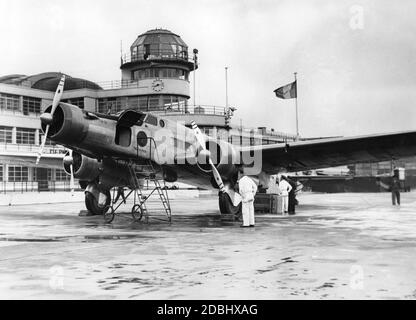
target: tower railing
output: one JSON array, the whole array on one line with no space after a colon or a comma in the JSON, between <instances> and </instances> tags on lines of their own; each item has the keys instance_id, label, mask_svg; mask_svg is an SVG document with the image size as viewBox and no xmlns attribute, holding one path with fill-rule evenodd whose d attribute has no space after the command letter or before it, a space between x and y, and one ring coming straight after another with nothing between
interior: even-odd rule
<instances>
[{"instance_id":1,"label":"tower railing","mask_svg":"<svg viewBox=\"0 0 416 320\"><path fill-rule=\"evenodd\" d=\"M174 52L171 50L154 50L156 51L151 50L149 53L143 52L122 54L121 59L121 64L129 63L137 61L166 60L181 60L193 63L194 61L189 56L188 51Z\"/></svg>"},{"instance_id":2,"label":"tower railing","mask_svg":"<svg viewBox=\"0 0 416 320\"><path fill-rule=\"evenodd\" d=\"M129 109L145 112L160 114L172 115L179 114L195 114L204 115L227 116L226 108L221 106L207 105L200 105L192 106L194 105L173 104L161 106L152 106L150 107L134 105L128 105L115 102L110 109L111 109L110 113L114 114L121 111ZM101 113L108 113L108 107L98 105L96 108L96 112Z\"/></svg>"},{"instance_id":3,"label":"tower railing","mask_svg":"<svg viewBox=\"0 0 416 320\"><path fill-rule=\"evenodd\" d=\"M22 144L12 143L2 142L4 143L0 143L0 153L1 151L8 152L24 152L35 153L39 151L39 145L35 144ZM56 145L45 145L45 147L43 151L43 153L48 154L64 154L68 151L62 146Z\"/></svg>"}]
</instances>

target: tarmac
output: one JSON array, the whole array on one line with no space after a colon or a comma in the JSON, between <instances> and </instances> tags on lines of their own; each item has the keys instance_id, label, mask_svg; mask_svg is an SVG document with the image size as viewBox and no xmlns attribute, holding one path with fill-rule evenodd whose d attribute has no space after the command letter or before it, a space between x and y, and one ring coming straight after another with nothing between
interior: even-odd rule
<instances>
[{"instance_id":1,"label":"tarmac","mask_svg":"<svg viewBox=\"0 0 416 320\"><path fill-rule=\"evenodd\" d=\"M256 228L239 228L240 223L221 221L216 197L185 198L175 197L172 201L172 224L168 223L160 211L158 217L150 218L148 223L132 221L128 215L117 216L112 224L105 224L101 216L79 217L77 213L84 208L83 202L0 206L0 299L416 299L416 192L402 193L402 206L392 207L389 193L355 193L327 194L305 193L298 196L300 204L295 216L284 217L270 214L256 215ZM152 211L157 212L155 202ZM124 208L129 212L131 204Z\"/></svg>"}]
</instances>

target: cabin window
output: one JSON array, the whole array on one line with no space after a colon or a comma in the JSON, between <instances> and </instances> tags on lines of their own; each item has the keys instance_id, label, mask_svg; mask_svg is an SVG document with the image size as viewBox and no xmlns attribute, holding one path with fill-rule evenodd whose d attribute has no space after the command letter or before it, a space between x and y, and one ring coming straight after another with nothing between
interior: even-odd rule
<instances>
[{"instance_id":1,"label":"cabin window","mask_svg":"<svg viewBox=\"0 0 416 320\"><path fill-rule=\"evenodd\" d=\"M117 126L116 129L116 133L115 142L116 144L121 146L126 147L130 146L131 142L131 128L129 127Z\"/></svg>"},{"instance_id":2,"label":"cabin window","mask_svg":"<svg viewBox=\"0 0 416 320\"><path fill-rule=\"evenodd\" d=\"M157 118L149 114L148 115L145 120L145 124L146 123L156 126L157 126L158 123Z\"/></svg>"},{"instance_id":3,"label":"cabin window","mask_svg":"<svg viewBox=\"0 0 416 320\"><path fill-rule=\"evenodd\" d=\"M139 131L137 135L137 144L141 147L145 147L147 145L147 141L148 139L146 133L143 131Z\"/></svg>"}]
</instances>

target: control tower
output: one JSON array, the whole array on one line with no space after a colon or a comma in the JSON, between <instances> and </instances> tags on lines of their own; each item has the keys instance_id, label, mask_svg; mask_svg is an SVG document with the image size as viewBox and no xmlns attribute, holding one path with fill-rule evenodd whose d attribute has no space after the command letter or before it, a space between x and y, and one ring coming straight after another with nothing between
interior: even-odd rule
<instances>
[{"instance_id":1,"label":"control tower","mask_svg":"<svg viewBox=\"0 0 416 320\"><path fill-rule=\"evenodd\" d=\"M191 60L188 54L188 45L182 40L180 36L166 29L153 29L141 34L140 34L130 47L130 53L121 57L121 71L123 84L140 82L142 103L139 102L139 108L149 111L155 111L159 110L188 112L189 86L189 73L197 68L196 58L196 54L193 55Z\"/></svg>"}]
</instances>

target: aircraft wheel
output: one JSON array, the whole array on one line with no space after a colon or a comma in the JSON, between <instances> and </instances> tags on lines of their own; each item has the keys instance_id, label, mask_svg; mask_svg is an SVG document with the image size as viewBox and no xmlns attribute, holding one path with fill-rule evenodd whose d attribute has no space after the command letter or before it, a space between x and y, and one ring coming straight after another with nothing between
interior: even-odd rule
<instances>
[{"instance_id":1,"label":"aircraft wheel","mask_svg":"<svg viewBox=\"0 0 416 320\"><path fill-rule=\"evenodd\" d=\"M143 216L143 210L141 206L142 205L137 204L133 206L131 211L132 215L133 218L136 222L141 220Z\"/></svg>"},{"instance_id":2,"label":"aircraft wheel","mask_svg":"<svg viewBox=\"0 0 416 320\"><path fill-rule=\"evenodd\" d=\"M234 206L230 197L227 193L220 192L219 195L219 202L220 212L223 214L233 214L236 218L241 212L241 202L238 206Z\"/></svg>"},{"instance_id":3,"label":"aircraft wheel","mask_svg":"<svg viewBox=\"0 0 416 320\"><path fill-rule=\"evenodd\" d=\"M110 205L108 205L104 207L104 214L103 212L104 221L107 223L111 223L113 220L115 216L113 207Z\"/></svg>"},{"instance_id":4,"label":"aircraft wheel","mask_svg":"<svg viewBox=\"0 0 416 320\"><path fill-rule=\"evenodd\" d=\"M108 189L105 193L107 198L106 197L106 202L103 206L98 203L98 199L96 199L92 193L88 192L85 193L85 205L87 209L95 215L101 215L105 213L108 209L107 207L110 205L111 201L111 195L109 190Z\"/></svg>"}]
</instances>

